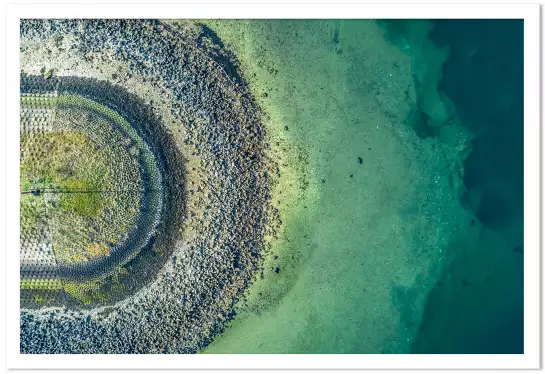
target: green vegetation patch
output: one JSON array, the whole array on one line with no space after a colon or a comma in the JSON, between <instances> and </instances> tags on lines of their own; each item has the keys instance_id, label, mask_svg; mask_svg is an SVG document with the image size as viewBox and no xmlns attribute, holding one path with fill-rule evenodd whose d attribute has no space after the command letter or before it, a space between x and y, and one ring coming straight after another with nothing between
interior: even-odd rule
<instances>
[{"instance_id":1,"label":"green vegetation patch","mask_svg":"<svg viewBox=\"0 0 545 374\"><path fill-rule=\"evenodd\" d=\"M36 190L71 191L88 191L100 189L101 186L107 184L108 171L111 167L106 149L101 149L83 133L62 131L64 132L21 133L21 180L20 184L22 191Z\"/></svg>"},{"instance_id":2,"label":"green vegetation patch","mask_svg":"<svg viewBox=\"0 0 545 374\"><path fill-rule=\"evenodd\" d=\"M49 290L59 290L63 288L62 280L58 279L36 279L20 280L20 289Z\"/></svg>"},{"instance_id":3,"label":"green vegetation patch","mask_svg":"<svg viewBox=\"0 0 545 374\"><path fill-rule=\"evenodd\" d=\"M129 274L128 270L123 267L118 267L113 274L107 277L99 279L95 279L85 282L64 282L63 287L67 295L81 302L85 305L90 305L94 303L105 304L114 297L114 293L122 291L126 287L120 280L120 278L128 276Z\"/></svg>"},{"instance_id":4,"label":"green vegetation patch","mask_svg":"<svg viewBox=\"0 0 545 374\"><path fill-rule=\"evenodd\" d=\"M52 235L53 251L58 263L75 263L84 262L97 258L109 256L114 245L122 240L135 222L139 212L141 196L141 178L139 168L139 159L129 150L137 149L139 155L147 149L145 144L128 122L114 111L91 100L75 95L53 97L39 96L22 96L20 179L20 187L25 197L21 199L22 224L30 232L34 228L47 226ZM44 224L38 225L41 214Z\"/></svg>"},{"instance_id":5,"label":"green vegetation patch","mask_svg":"<svg viewBox=\"0 0 545 374\"><path fill-rule=\"evenodd\" d=\"M62 209L71 210L81 215L88 216L97 216L102 210L104 204L104 200L99 192L88 192L86 193L68 193L60 195L60 205ZM86 180L80 179L75 179L67 182L66 186L68 190L83 191L92 191L98 188L100 186L94 186Z\"/></svg>"}]
</instances>

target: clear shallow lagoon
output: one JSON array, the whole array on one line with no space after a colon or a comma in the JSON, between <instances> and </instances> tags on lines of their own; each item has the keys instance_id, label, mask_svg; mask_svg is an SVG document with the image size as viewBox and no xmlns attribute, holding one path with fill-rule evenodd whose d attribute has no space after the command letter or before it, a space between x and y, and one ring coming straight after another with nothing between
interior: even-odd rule
<instances>
[{"instance_id":1,"label":"clear shallow lagoon","mask_svg":"<svg viewBox=\"0 0 545 374\"><path fill-rule=\"evenodd\" d=\"M274 196L283 221L280 237L271 241L263 273L249 290L247 300L240 303L232 326L206 349L206 353L406 353L410 352L475 353L522 352L522 128L522 21L411 21L379 22L368 20L224 20L205 22L238 58L243 75L267 116L268 139L281 172Z\"/></svg>"}]
</instances>

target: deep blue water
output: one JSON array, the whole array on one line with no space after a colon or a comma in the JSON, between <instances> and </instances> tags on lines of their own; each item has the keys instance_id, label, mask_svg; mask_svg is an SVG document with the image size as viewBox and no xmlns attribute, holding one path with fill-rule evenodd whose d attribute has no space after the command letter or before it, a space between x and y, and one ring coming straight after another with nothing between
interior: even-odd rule
<instances>
[{"instance_id":1,"label":"deep blue water","mask_svg":"<svg viewBox=\"0 0 545 374\"><path fill-rule=\"evenodd\" d=\"M415 352L438 353L519 353L523 352L523 152L523 20L436 20L430 38L439 46L447 46L450 50L449 58L443 66L443 76L438 89L451 99L462 122L474 134L473 149L465 163L464 181L468 191L462 202L474 212L485 227L497 233L512 250L501 252L485 241L466 260L465 266L453 267L448 277L439 282L429 299L420 332L413 348ZM471 264L478 262L494 264L498 267L496 275L488 277L484 283L474 286L463 280L455 284L460 269L471 271ZM431 336L443 331L442 338L432 341ZM487 269L492 275L496 269Z\"/></svg>"}]
</instances>

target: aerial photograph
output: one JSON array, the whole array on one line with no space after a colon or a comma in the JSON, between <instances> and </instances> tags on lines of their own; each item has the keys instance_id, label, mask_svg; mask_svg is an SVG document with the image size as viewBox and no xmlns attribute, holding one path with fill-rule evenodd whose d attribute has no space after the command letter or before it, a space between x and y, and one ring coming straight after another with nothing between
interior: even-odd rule
<instances>
[{"instance_id":1,"label":"aerial photograph","mask_svg":"<svg viewBox=\"0 0 545 374\"><path fill-rule=\"evenodd\" d=\"M20 349L21 354L524 354L524 232L523 228L524 156L524 19L30 19L20 20L20 165Z\"/></svg>"}]
</instances>

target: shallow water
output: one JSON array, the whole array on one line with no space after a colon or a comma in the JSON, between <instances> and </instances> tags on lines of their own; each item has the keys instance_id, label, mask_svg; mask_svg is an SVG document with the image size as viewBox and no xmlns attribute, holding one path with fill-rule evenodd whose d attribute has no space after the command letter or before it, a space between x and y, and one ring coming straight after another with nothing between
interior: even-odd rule
<instances>
[{"instance_id":1,"label":"shallow water","mask_svg":"<svg viewBox=\"0 0 545 374\"><path fill-rule=\"evenodd\" d=\"M522 118L505 115L520 110L522 91L513 90L505 81L517 86L520 78L515 56L498 67L506 81L492 74L487 81L473 78L466 73L493 63L493 53L513 47L517 57L518 25L487 24L489 33L465 25L466 40L453 24L445 21L430 33L431 21L399 21L395 24L363 20L249 20L205 22L236 55L245 79L266 114L266 131L281 173L273 198L284 222L278 238L271 240L264 270L237 309L238 314L229 329L204 351L208 353L391 353L428 352L519 352L522 348L522 164ZM465 100L470 82L481 87L474 100ZM492 90L494 95L481 105L474 105L476 100ZM502 37L489 31L501 28L510 36ZM487 208L501 206L503 210L488 214ZM502 167L507 152L510 166ZM491 86L496 80L504 84L499 88ZM496 117L496 105L504 109ZM481 39L470 36L485 33Z\"/></svg>"}]
</instances>

